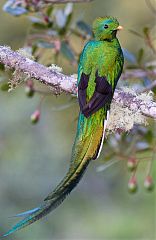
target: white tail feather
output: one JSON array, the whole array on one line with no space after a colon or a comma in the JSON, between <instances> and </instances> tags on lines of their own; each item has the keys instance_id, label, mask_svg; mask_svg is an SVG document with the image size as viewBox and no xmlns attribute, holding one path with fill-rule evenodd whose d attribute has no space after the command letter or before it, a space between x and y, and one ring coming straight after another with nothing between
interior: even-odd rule
<instances>
[{"instance_id":1,"label":"white tail feather","mask_svg":"<svg viewBox=\"0 0 156 240\"><path fill-rule=\"evenodd\" d=\"M104 127L103 134L100 146L98 153L97 158L99 157L102 149L104 140L106 127L107 126L107 122L109 117L109 111L107 111L107 116L105 121L104 122Z\"/></svg>"}]
</instances>

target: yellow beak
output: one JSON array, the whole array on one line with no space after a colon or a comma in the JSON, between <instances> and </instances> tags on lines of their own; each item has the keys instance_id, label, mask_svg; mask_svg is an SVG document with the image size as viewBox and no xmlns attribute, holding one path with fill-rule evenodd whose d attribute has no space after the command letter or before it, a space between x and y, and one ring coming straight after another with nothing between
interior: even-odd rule
<instances>
[{"instance_id":1,"label":"yellow beak","mask_svg":"<svg viewBox=\"0 0 156 240\"><path fill-rule=\"evenodd\" d=\"M117 30L123 30L123 27L119 25L116 29Z\"/></svg>"}]
</instances>

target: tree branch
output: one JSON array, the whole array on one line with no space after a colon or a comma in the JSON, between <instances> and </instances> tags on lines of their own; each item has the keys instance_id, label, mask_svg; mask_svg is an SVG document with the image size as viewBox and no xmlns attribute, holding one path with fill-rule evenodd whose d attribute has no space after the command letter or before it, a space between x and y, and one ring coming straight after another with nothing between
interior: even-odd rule
<instances>
[{"instance_id":1,"label":"tree branch","mask_svg":"<svg viewBox=\"0 0 156 240\"><path fill-rule=\"evenodd\" d=\"M57 4L70 3L68 2L75 3L81 3L90 2L94 0L45 0L44 3L48 3L55 4L53 3Z\"/></svg>"},{"instance_id":2,"label":"tree branch","mask_svg":"<svg viewBox=\"0 0 156 240\"><path fill-rule=\"evenodd\" d=\"M123 73L121 77L122 79L123 80L130 79L134 78L133 79L139 78L150 77L156 77L156 68L151 70L146 71L142 69L131 69L125 70L127 71Z\"/></svg>"},{"instance_id":3,"label":"tree branch","mask_svg":"<svg viewBox=\"0 0 156 240\"><path fill-rule=\"evenodd\" d=\"M0 46L0 62L4 64L5 66L15 70L17 70L27 75L27 76L36 80L53 88L53 94L59 94L63 92L73 94L77 94L76 78L72 76L68 76L56 71L56 69L46 67L20 54L22 53L12 51L9 47L4 46ZM147 99L146 101L137 94L121 90L116 90L114 95L114 99L116 102L124 107L127 107L135 112L141 112L142 114L156 119L156 102ZM144 76L148 74L156 75L156 69L149 72L148 73L143 70L139 69L134 71L130 71L123 73L121 78L123 79L127 78L132 77Z\"/></svg>"},{"instance_id":4,"label":"tree branch","mask_svg":"<svg viewBox=\"0 0 156 240\"><path fill-rule=\"evenodd\" d=\"M132 112L140 112L145 116L147 116L156 119L156 102L152 101L147 99L147 100L140 95L135 94L128 92L124 91L126 92L120 90L116 90L114 94L114 99L116 102L124 107L128 107L130 109L134 111Z\"/></svg>"}]
</instances>

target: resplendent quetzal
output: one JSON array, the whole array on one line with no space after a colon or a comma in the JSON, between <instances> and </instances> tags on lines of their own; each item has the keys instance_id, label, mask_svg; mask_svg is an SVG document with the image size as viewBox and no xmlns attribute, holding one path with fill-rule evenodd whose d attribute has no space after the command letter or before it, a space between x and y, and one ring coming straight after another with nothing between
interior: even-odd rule
<instances>
[{"instance_id":1,"label":"resplendent quetzal","mask_svg":"<svg viewBox=\"0 0 156 240\"><path fill-rule=\"evenodd\" d=\"M16 215L18 217L23 217L23 219L16 224L12 229L2 236L6 236L33 223L49 213L61 204L66 197L74 188L78 183L83 175L90 161L98 158L102 147L105 133L106 125L109 113L110 106L117 83L122 71L124 60L122 51L118 40L116 36L118 30L122 29L117 20L112 17L100 17L95 20L93 24L93 30L95 39L88 42L85 46L80 57L80 60L78 68L78 95L80 110L76 136L72 151L70 166L68 172L64 178L53 191L49 194L38 208Z\"/></svg>"}]
</instances>

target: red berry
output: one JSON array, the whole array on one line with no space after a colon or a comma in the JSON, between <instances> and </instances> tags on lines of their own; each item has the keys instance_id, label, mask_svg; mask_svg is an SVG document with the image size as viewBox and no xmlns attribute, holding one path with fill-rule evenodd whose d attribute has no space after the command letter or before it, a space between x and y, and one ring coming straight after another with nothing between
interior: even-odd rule
<instances>
[{"instance_id":1,"label":"red berry","mask_svg":"<svg viewBox=\"0 0 156 240\"><path fill-rule=\"evenodd\" d=\"M28 86L25 87L25 92L28 97L33 97L34 95L34 89L33 89Z\"/></svg>"},{"instance_id":2,"label":"red berry","mask_svg":"<svg viewBox=\"0 0 156 240\"><path fill-rule=\"evenodd\" d=\"M32 97L33 96L35 91L34 90L34 85L32 80L28 80L26 83L25 92L28 97Z\"/></svg>"},{"instance_id":3,"label":"red berry","mask_svg":"<svg viewBox=\"0 0 156 240\"><path fill-rule=\"evenodd\" d=\"M136 169L137 165L137 163L136 158L132 157L130 159L129 157L127 164L128 170L132 171Z\"/></svg>"},{"instance_id":4,"label":"red berry","mask_svg":"<svg viewBox=\"0 0 156 240\"><path fill-rule=\"evenodd\" d=\"M128 189L130 193L135 193L136 192L138 188L136 178L134 175L129 181L128 184Z\"/></svg>"},{"instance_id":5,"label":"red berry","mask_svg":"<svg viewBox=\"0 0 156 240\"><path fill-rule=\"evenodd\" d=\"M49 23L49 17L45 15L44 17L44 21L47 23Z\"/></svg>"},{"instance_id":6,"label":"red berry","mask_svg":"<svg viewBox=\"0 0 156 240\"><path fill-rule=\"evenodd\" d=\"M151 176L147 176L145 179L144 184L145 189L149 191L152 191L154 189L154 185L153 180Z\"/></svg>"},{"instance_id":7,"label":"red berry","mask_svg":"<svg viewBox=\"0 0 156 240\"><path fill-rule=\"evenodd\" d=\"M41 111L37 110L31 115L31 121L34 125L35 124L39 121L40 117L40 112Z\"/></svg>"}]
</instances>

